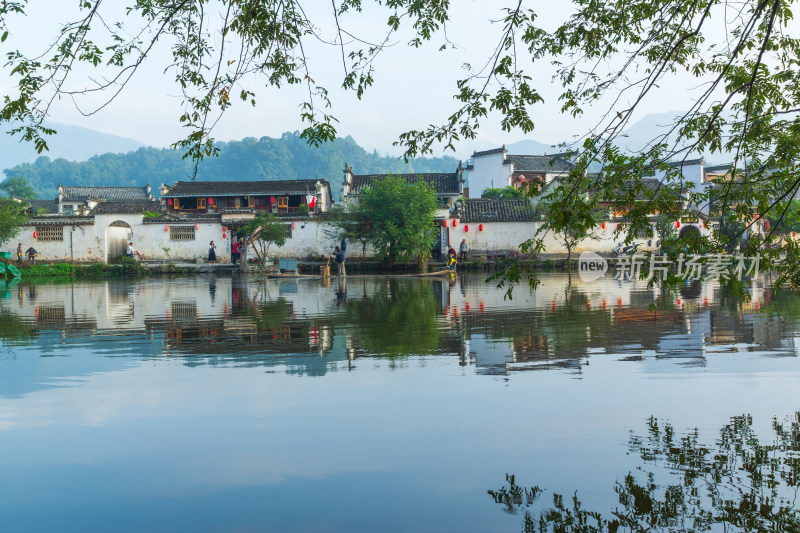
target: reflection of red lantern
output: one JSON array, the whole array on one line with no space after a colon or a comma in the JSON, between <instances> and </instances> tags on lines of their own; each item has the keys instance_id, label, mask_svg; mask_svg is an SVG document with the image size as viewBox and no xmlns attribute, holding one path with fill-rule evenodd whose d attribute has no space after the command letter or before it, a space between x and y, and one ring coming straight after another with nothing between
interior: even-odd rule
<instances>
[{"instance_id":1,"label":"reflection of red lantern","mask_svg":"<svg viewBox=\"0 0 800 533\"><path fill-rule=\"evenodd\" d=\"M464 226L464 231L467 232L469 231L469 226L467 225Z\"/></svg>"},{"instance_id":2,"label":"reflection of red lantern","mask_svg":"<svg viewBox=\"0 0 800 533\"><path fill-rule=\"evenodd\" d=\"M199 225L197 222L195 225L195 230L199 230Z\"/></svg>"},{"instance_id":3,"label":"reflection of red lantern","mask_svg":"<svg viewBox=\"0 0 800 533\"><path fill-rule=\"evenodd\" d=\"M483 224L479 224L479 232L483 232L484 228Z\"/></svg>"},{"instance_id":4,"label":"reflection of red lantern","mask_svg":"<svg viewBox=\"0 0 800 533\"><path fill-rule=\"evenodd\" d=\"M457 225L457 220L453 220L452 223L452 227L456 227Z\"/></svg>"},{"instance_id":5,"label":"reflection of red lantern","mask_svg":"<svg viewBox=\"0 0 800 533\"><path fill-rule=\"evenodd\" d=\"M38 232L34 230L33 234L33 238L34 240L37 239L38 235Z\"/></svg>"},{"instance_id":6,"label":"reflection of red lantern","mask_svg":"<svg viewBox=\"0 0 800 533\"><path fill-rule=\"evenodd\" d=\"M270 202L271 204L275 204L276 203L276 199L273 195L271 198L270 196Z\"/></svg>"},{"instance_id":7,"label":"reflection of red lantern","mask_svg":"<svg viewBox=\"0 0 800 533\"><path fill-rule=\"evenodd\" d=\"M164 230L165 232L169 231L169 226L167 225L164 226Z\"/></svg>"},{"instance_id":8,"label":"reflection of red lantern","mask_svg":"<svg viewBox=\"0 0 800 533\"><path fill-rule=\"evenodd\" d=\"M172 206L173 205L173 201L170 197L170 199L167 199L167 204L168 206Z\"/></svg>"}]
</instances>

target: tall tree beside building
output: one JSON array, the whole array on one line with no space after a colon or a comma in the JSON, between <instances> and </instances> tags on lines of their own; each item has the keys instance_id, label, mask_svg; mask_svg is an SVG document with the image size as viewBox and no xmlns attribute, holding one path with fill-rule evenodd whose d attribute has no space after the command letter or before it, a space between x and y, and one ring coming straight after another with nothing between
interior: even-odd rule
<instances>
[{"instance_id":1,"label":"tall tree beside building","mask_svg":"<svg viewBox=\"0 0 800 533\"><path fill-rule=\"evenodd\" d=\"M28 216L24 214L24 209L28 206L10 198L0 198L0 246L11 240L19 233L21 225L24 223Z\"/></svg>"},{"instance_id":2,"label":"tall tree beside building","mask_svg":"<svg viewBox=\"0 0 800 533\"><path fill-rule=\"evenodd\" d=\"M245 240L245 244L241 250L241 269L245 270L247 259L247 250L251 245L263 269L268 256L270 246L274 244L279 247L283 246L286 241L288 229L286 224L281 222L278 218L273 215L261 216L255 218L242 228L242 232L246 235Z\"/></svg>"},{"instance_id":3,"label":"tall tree beside building","mask_svg":"<svg viewBox=\"0 0 800 533\"><path fill-rule=\"evenodd\" d=\"M430 255L431 250L435 243L435 229L433 223L437 206L436 194L427 183L421 181L411 184L399 178L391 176L383 180L375 182L362 192L358 200L359 215L369 224L372 231L371 243L379 256L385 256L390 264L396 261L425 261Z\"/></svg>"},{"instance_id":4,"label":"tall tree beside building","mask_svg":"<svg viewBox=\"0 0 800 533\"><path fill-rule=\"evenodd\" d=\"M36 199L36 192L29 182L20 176L8 177L0 183L0 189L6 192L9 197L13 197L21 199L30 200Z\"/></svg>"},{"instance_id":5,"label":"tall tree beside building","mask_svg":"<svg viewBox=\"0 0 800 533\"><path fill-rule=\"evenodd\" d=\"M366 249L373 239L373 228L366 216L364 211L361 207L360 202L346 202L333 208L328 214L330 223L326 228L325 232L329 237L337 240L342 238L351 243L356 243L361 246L362 260L366 255Z\"/></svg>"}]
</instances>

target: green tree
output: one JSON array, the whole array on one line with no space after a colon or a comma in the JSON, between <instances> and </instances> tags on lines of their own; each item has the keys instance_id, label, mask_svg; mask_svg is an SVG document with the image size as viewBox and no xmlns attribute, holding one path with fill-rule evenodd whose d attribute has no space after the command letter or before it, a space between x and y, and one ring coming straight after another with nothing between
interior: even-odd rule
<instances>
[{"instance_id":1,"label":"green tree","mask_svg":"<svg viewBox=\"0 0 800 533\"><path fill-rule=\"evenodd\" d=\"M24 223L28 216L24 214L24 209L28 206L13 199L5 198L0 198L0 246L14 238L19 233L21 225Z\"/></svg>"},{"instance_id":2,"label":"green tree","mask_svg":"<svg viewBox=\"0 0 800 533\"><path fill-rule=\"evenodd\" d=\"M399 178L390 176L383 180L375 182L361 193L357 210L359 217L367 221L371 226L372 234L371 243L375 250L392 264L396 261L423 261L428 258L436 238L433 223L437 206L437 200L434 192L427 183L421 181L411 184Z\"/></svg>"},{"instance_id":3,"label":"green tree","mask_svg":"<svg viewBox=\"0 0 800 533\"><path fill-rule=\"evenodd\" d=\"M365 213L359 202L345 202L344 204L334 207L328 214L329 225L327 225L325 231L328 236L337 239L343 238L350 242L354 242L360 244L362 249L362 259L364 259L366 254L366 248L375 237L373 226L367 218Z\"/></svg>"},{"instance_id":4,"label":"green tree","mask_svg":"<svg viewBox=\"0 0 800 533\"><path fill-rule=\"evenodd\" d=\"M491 188L485 189L481 195L481 198L491 199L512 198L525 198L526 196L525 191L511 186L507 186L503 188Z\"/></svg>"},{"instance_id":5,"label":"green tree","mask_svg":"<svg viewBox=\"0 0 800 533\"><path fill-rule=\"evenodd\" d=\"M33 187L23 178L18 176L7 178L0 183L0 189L4 190L8 195L10 197L14 197L19 199L30 200L35 199L37 195Z\"/></svg>"},{"instance_id":6,"label":"green tree","mask_svg":"<svg viewBox=\"0 0 800 533\"><path fill-rule=\"evenodd\" d=\"M283 246L286 241L288 228L286 224L281 222L279 218L272 215L255 217L247 225L242 228L242 232L246 235L245 245L241 252L242 253L241 260L242 270L245 269L247 260L246 253L247 249L251 246L255 252L263 269L265 270L270 246L273 244L279 247Z\"/></svg>"}]
</instances>

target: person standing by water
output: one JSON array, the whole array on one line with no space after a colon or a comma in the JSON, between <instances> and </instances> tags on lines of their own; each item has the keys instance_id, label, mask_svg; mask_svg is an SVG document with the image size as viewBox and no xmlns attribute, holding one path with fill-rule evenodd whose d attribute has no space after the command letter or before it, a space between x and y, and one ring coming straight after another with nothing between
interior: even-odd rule
<instances>
[{"instance_id":1,"label":"person standing by water","mask_svg":"<svg viewBox=\"0 0 800 533\"><path fill-rule=\"evenodd\" d=\"M17 262L21 262L23 258L23 254L22 245L21 243L18 244L17 253Z\"/></svg>"},{"instance_id":2,"label":"person standing by water","mask_svg":"<svg viewBox=\"0 0 800 533\"><path fill-rule=\"evenodd\" d=\"M211 263L216 263L217 259L215 251L216 247L216 246L213 241L211 241L209 246L208 255L208 262Z\"/></svg>"},{"instance_id":3,"label":"person standing by water","mask_svg":"<svg viewBox=\"0 0 800 533\"><path fill-rule=\"evenodd\" d=\"M468 247L465 239L462 239L462 241L460 245L460 251L458 259L459 262L465 262L467 258L467 255Z\"/></svg>"},{"instance_id":4,"label":"person standing by water","mask_svg":"<svg viewBox=\"0 0 800 533\"><path fill-rule=\"evenodd\" d=\"M341 251L339 246L336 246L332 254L334 258L337 265L338 273L339 278L346 276L345 265L345 254Z\"/></svg>"},{"instance_id":5,"label":"person standing by water","mask_svg":"<svg viewBox=\"0 0 800 533\"><path fill-rule=\"evenodd\" d=\"M129 242L129 245L126 251L126 256L133 258L135 254L135 248L134 250L133 242Z\"/></svg>"},{"instance_id":6,"label":"person standing by water","mask_svg":"<svg viewBox=\"0 0 800 533\"><path fill-rule=\"evenodd\" d=\"M231 250L231 260L234 265L238 263L239 257L239 240L234 238L232 243Z\"/></svg>"}]
</instances>

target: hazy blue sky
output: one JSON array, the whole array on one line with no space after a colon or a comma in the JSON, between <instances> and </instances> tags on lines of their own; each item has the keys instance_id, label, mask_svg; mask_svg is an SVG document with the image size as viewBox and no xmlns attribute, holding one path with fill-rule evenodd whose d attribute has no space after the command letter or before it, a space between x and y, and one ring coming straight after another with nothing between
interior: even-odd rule
<instances>
[{"instance_id":1,"label":"hazy blue sky","mask_svg":"<svg viewBox=\"0 0 800 533\"><path fill-rule=\"evenodd\" d=\"M339 120L339 135L351 135L363 146L385 152L395 152L391 145L401 132L444 120L456 107L452 97L456 90L455 81L464 74L464 63L479 67L485 63L499 38L501 24L491 22L502 17L501 2L485 0L454 0L446 36L456 47L439 53L442 35L420 50L407 46L408 33L401 33L376 63L376 82L360 102L353 94L338 90L343 70L338 50L319 43L309 43L306 51L310 58L313 78L331 90L333 113ZM172 83L172 74L163 72L171 60L167 42L162 42L153 52L152 61L144 66L120 96L97 114L83 117L71 100L63 99L52 107L52 121L77 125L132 138L156 146L166 146L183 135L178 121L181 111L178 91ZM237 101L217 125L214 136L219 140L240 139L247 136L277 136L286 131L300 129L299 107L305 88L257 89L259 103L256 109ZM546 102L535 109L536 130L527 136L519 132L501 132L497 116L484 120L478 144L466 143L458 149L460 153L469 153L474 146L498 145L529 138L553 144L586 130L600 115L600 105L578 121L558 114L557 87L551 85L552 68L545 63L530 71ZM29 15L24 19L12 19L10 38L2 45L3 54L16 47L30 54L43 50L61 23L77 17L77 1L40 0L29 5ZM343 24L353 33L366 38L377 38L383 31L388 12L365 1L367 8L363 14L343 19ZM678 79L638 114L662 112L685 107L687 91L671 90L685 87L685 80ZM569 15L570 2L534 1L525 3L539 12L541 25L551 26ZM309 14L318 21L323 34L333 38L331 5L325 1L308 2ZM127 3L118 0L107 14L107 23L115 14L111 10ZM89 109L91 103L85 99L78 102L79 107ZM0 82L0 88L7 89L9 81L5 75ZM251 87L264 86L257 80L251 80ZM81 86L76 76L72 87Z\"/></svg>"}]
</instances>

